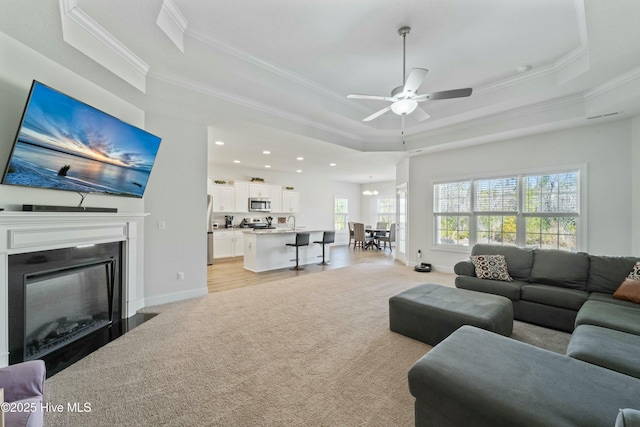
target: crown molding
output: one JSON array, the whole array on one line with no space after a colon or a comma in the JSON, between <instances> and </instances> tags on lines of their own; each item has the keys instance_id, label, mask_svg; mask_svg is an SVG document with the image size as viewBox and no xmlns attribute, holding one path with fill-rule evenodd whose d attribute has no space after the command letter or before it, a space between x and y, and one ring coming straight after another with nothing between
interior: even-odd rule
<instances>
[{"instance_id":1,"label":"crown molding","mask_svg":"<svg viewBox=\"0 0 640 427\"><path fill-rule=\"evenodd\" d=\"M150 77L176 86L239 105L255 110L267 113L273 115L301 124L350 139L360 143L365 139L358 135L340 130L306 118L272 106L207 85L180 77L176 75L161 73L152 73Z\"/></svg>"},{"instance_id":2,"label":"crown molding","mask_svg":"<svg viewBox=\"0 0 640 427\"><path fill-rule=\"evenodd\" d=\"M71 19L77 24L81 26L84 30L93 36L118 55L133 67L141 74L146 75L150 66L136 55L117 39L107 31L82 10L78 5L78 0L60 0L61 9L65 15Z\"/></svg>"},{"instance_id":3,"label":"crown molding","mask_svg":"<svg viewBox=\"0 0 640 427\"><path fill-rule=\"evenodd\" d=\"M186 35L211 47L231 55L244 61L259 67L283 78L336 101L353 109L356 109L363 113L369 113L370 109L351 101L343 94L331 90L310 79L304 77L290 70L275 64L221 40L199 31L195 30L188 30Z\"/></svg>"},{"instance_id":4,"label":"crown molding","mask_svg":"<svg viewBox=\"0 0 640 427\"><path fill-rule=\"evenodd\" d=\"M163 11L170 17L175 24L178 29L184 34L188 26L188 20L184 16L179 9L172 0L164 0L161 9Z\"/></svg>"},{"instance_id":5,"label":"crown molding","mask_svg":"<svg viewBox=\"0 0 640 427\"><path fill-rule=\"evenodd\" d=\"M635 80L640 79L640 67L636 67L638 68L633 69L614 78L613 79L585 92L584 95L585 100L589 100L596 97L601 95L623 85L627 84Z\"/></svg>"},{"instance_id":6,"label":"crown molding","mask_svg":"<svg viewBox=\"0 0 640 427\"><path fill-rule=\"evenodd\" d=\"M155 23L160 27L160 28L178 48L182 52L184 53L184 34L187 28L188 24L187 20L172 0L164 0Z\"/></svg>"}]
</instances>

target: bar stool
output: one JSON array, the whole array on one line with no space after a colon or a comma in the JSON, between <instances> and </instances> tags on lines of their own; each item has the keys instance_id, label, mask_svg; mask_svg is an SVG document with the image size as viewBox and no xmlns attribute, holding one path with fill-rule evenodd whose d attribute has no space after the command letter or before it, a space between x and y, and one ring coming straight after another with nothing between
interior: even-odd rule
<instances>
[{"instance_id":1,"label":"bar stool","mask_svg":"<svg viewBox=\"0 0 640 427\"><path fill-rule=\"evenodd\" d=\"M292 246L296 247L296 257L295 259L296 263L295 267L291 268L291 270L303 270L304 268L299 266L299 246L309 246L309 239L310 235L308 231L304 233L296 233L296 243L286 243L286 246ZM293 261L295 260L290 260Z\"/></svg>"},{"instance_id":2,"label":"bar stool","mask_svg":"<svg viewBox=\"0 0 640 427\"><path fill-rule=\"evenodd\" d=\"M328 265L331 263L325 261L325 245L336 242L335 241L335 231L324 231L323 233L323 237L322 241L315 241L312 243L321 244L322 244L322 263L317 264L320 265Z\"/></svg>"}]
</instances>

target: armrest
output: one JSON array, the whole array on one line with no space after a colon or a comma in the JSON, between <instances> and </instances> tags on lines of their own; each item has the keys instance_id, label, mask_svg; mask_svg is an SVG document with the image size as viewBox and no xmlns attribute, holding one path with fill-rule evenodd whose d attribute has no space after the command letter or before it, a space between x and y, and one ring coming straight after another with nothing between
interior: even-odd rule
<instances>
[{"instance_id":1,"label":"armrest","mask_svg":"<svg viewBox=\"0 0 640 427\"><path fill-rule=\"evenodd\" d=\"M43 395L46 372L45 363L41 360L33 360L8 366L0 369L0 388L4 388L4 397L6 402L12 402Z\"/></svg>"},{"instance_id":2,"label":"armrest","mask_svg":"<svg viewBox=\"0 0 640 427\"><path fill-rule=\"evenodd\" d=\"M463 275L467 276L474 277L476 276L475 272L475 268L470 259L466 259L468 260L461 261L457 263L454 267L454 272L458 275Z\"/></svg>"}]
</instances>

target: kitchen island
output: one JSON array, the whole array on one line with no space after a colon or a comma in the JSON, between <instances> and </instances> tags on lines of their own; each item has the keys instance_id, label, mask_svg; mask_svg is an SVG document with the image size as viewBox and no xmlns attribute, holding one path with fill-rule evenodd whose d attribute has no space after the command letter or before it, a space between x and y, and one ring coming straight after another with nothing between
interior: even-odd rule
<instances>
[{"instance_id":1,"label":"kitchen island","mask_svg":"<svg viewBox=\"0 0 640 427\"><path fill-rule=\"evenodd\" d=\"M297 232L306 232L310 233L309 246L303 246L299 248L299 265L322 263L322 245L312 242L317 241L322 241L324 230L310 230L302 228L285 228L283 229L255 229L244 232L244 268L254 272L258 272L295 267L295 259L296 247L286 246L287 243L295 243ZM329 251L326 247L325 260L329 261Z\"/></svg>"}]
</instances>

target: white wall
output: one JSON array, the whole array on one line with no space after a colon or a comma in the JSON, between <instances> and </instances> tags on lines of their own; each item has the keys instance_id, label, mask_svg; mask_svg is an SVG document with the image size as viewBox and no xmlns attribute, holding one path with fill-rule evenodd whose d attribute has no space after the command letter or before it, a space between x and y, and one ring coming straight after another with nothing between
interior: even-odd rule
<instances>
[{"instance_id":1,"label":"white wall","mask_svg":"<svg viewBox=\"0 0 640 427\"><path fill-rule=\"evenodd\" d=\"M147 128L155 134L161 135L163 139L151 177L151 184L147 189L145 196L145 210L150 213L145 222L145 299L149 306L206 294L207 290L206 251L206 174L207 142L206 127L170 117L154 114L147 114ZM178 272L184 272L184 280L178 280ZM164 229L160 229L159 222L164 222Z\"/></svg>"},{"instance_id":2,"label":"white wall","mask_svg":"<svg viewBox=\"0 0 640 427\"><path fill-rule=\"evenodd\" d=\"M258 176L265 179L265 183L276 185L289 186L294 187L294 190L300 192L300 201L301 211L296 216L297 225L303 225L309 228L330 229L334 227L333 209L334 195L346 196L349 200L349 221L361 221L361 190L359 184L335 181L316 176L308 176L304 174L291 174L241 167L230 167L216 166L209 170L209 176L215 179L224 180L228 182L232 180L249 180L251 176ZM234 222L238 223L242 217L260 216L249 213L235 216Z\"/></svg>"},{"instance_id":3,"label":"white wall","mask_svg":"<svg viewBox=\"0 0 640 427\"><path fill-rule=\"evenodd\" d=\"M638 251L632 252L632 194L635 187L632 183L632 167L631 120L626 119L514 139L466 148L412 157L409 168L409 210L410 226L409 257L414 256L418 249L422 249L424 262L429 262L444 270L451 269L456 262L465 258L468 254L434 249L433 216L433 181L459 177L484 176L568 165L587 164L588 178L581 183L587 186L587 246L580 249L594 254L609 255L639 255Z\"/></svg>"}]
</instances>

